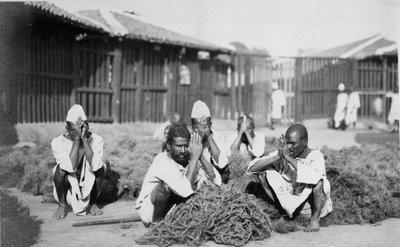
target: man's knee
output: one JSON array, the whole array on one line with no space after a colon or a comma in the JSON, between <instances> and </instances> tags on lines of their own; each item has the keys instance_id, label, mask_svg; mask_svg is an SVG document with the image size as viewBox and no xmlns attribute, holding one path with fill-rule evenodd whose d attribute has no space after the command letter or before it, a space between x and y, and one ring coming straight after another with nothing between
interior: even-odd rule
<instances>
[{"instance_id":1,"label":"man's knee","mask_svg":"<svg viewBox=\"0 0 400 247\"><path fill-rule=\"evenodd\" d=\"M153 190L150 195L151 201L154 205L158 203L166 203L170 197L171 197L172 193L171 189L165 184L166 183L160 182Z\"/></svg>"},{"instance_id":2,"label":"man's knee","mask_svg":"<svg viewBox=\"0 0 400 247\"><path fill-rule=\"evenodd\" d=\"M63 170L58 166L53 176L53 180L56 185L59 185L68 183L67 177L68 173L67 172Z\"/></svg>"},{"instance_id":3,"label":"man's knee","mask_svg":"<svg viewBox=\"0 0 400 247\"><path fill-rule=\"evenodd\" d=\"M312 189L313 193L324 193L323 186L323 180L320 180Z\"/></svg>"}]
</instances>

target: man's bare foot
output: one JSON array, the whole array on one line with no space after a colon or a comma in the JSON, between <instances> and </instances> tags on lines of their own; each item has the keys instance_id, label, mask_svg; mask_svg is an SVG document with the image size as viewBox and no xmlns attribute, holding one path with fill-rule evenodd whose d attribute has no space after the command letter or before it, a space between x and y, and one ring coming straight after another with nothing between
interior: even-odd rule
<instances>
[{"instance_id":1,"label":"man's bare foot","mask_svg":"<svg viewBox=\"0 0 400 247\"><path fill-rule=\"evenodd\" d=\"M60 205L59 205L57 209L53 215L54 218L58 219L62 219L66 217L67 211L65 207L66 206Z\"/></svg>"},{"instance_id":2,"label":"man's bare foot","mask_svg":"<svg viewBox=\"0 0 400 247\"><path fill-rule=\"evenodd\" d=\"M315 232L319 231L319 223L316 221L310 221L309 223L304 230L306 232Z\"/></svg>"},{"instance_id":3,"label":"man's bare foot","mask_svg":"<svg viewBox=\"0 0 400 247\"><path fill-rule=\"evenodd\" d=\"M90 209L90 213L92 216L101 215L103 214L103 211L95 204L93 204Z\"/></svg>"}]
</instances>

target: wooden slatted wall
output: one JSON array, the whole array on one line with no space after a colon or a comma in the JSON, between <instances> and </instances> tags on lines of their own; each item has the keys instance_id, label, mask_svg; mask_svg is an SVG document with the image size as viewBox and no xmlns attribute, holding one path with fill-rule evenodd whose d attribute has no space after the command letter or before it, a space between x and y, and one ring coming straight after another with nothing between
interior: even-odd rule
<instances>
[{"instance_id":1,"label":"wooden slatted wall","mask_svg":"<svg viewBox=\"0 0 400 247\"><path fill-rule=\"evenodd\" d=\"M23 64L20 71L22 80L18 82L16 99L17 109L17 122L22 123L45 122L50 122L63 121L65 118L65 114L70 106L70 97L73 85L72 68L73 40L63 33L54 33L41 30L33 30L27 40L26 46L23 49Z\"/></svg>"}]
</instances>

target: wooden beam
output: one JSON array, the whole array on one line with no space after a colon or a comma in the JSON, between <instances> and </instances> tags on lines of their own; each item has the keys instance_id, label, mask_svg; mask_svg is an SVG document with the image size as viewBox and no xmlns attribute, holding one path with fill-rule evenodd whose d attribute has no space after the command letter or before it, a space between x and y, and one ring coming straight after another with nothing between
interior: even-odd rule
<instances>
[{"instance_id":1,"label":"wooden beam","mask_svg":"<svg viewBox=\"0 0 400 247\"><path fill-rule=\"evenodd\" d=\"M122 78L122 50L120 44L118 44L114 51L113 67L112 76L112 87L113 91L112 102L112 111L111 115L115 122L119 123L120 121L120 99L121 101L120 93L120 89Z\"/></svg>"}]
</instances>

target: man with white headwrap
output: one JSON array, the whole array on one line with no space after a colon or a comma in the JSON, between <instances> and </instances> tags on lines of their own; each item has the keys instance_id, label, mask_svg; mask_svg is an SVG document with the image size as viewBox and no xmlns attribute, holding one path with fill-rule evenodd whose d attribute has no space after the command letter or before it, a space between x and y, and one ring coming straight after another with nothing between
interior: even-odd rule
<instances>
[{"instance_id":1,"label":"man with white headwrap","mask_svg":"<svg viewBox=\"0 0 400 247\"><path fill-rule=\"evenodd\" d=\"M74 104L68 112L66 120L66 133L53 139L51 143L53 154L56 160L56 165L53 169L54 197L60 205L53 216L58 219L65 218L67 213L66 208L67 204L71 205L73 212L78 215L85 215L89 210L92 215L99 215L103 213L96 204L96 200L99 195L103 178L105 173L105 167L103 161L103 139L99 136L90 132L84 111L81 105Z\"/></svg>"},{"instance_id":2,"label":"man with white headwrap","mask_svg":"<svg viewBox=\"0 0 400 247\"><path fill-rule=\"evenodd\" d=\"M221 148L224 143L222 143L221 138L215 138L215 134L211 130L212 125L212 121L210 111L207 105L202 101L199 100L194 103L191 114L191 123L193 132L198 133L202 140L203 152L200 158L200 162L203 166L207 166L210 164L217 168L222 177L222 182L227 182L229 171L227 166L228 160L227 150ZM217 141L221 141L221 143L217 143Z\"/></svg>"},{"instance_id":3,"label":"man with white headwrap","mask_svg":"<svg viewBox=\"0 0 400 247\"><path fill-rule=\"evenodd\" d=\"M273 131L274 127L274 124L279 123L281 122L282 116L282 106L284 106L286 100L284 91L280 89L277 82L273 82L272 84L272 88L273 90L271 96L271 102L272 106L271 115L271 123L270 127Z\"/></svg>"},{"instance_id":4,"label":"man with white headwrap","mask_svg":"<svg viewBox=\"0 0 400 247\"><path fill-rule=\"evenodd\" d=\"M342 83L340 83L338 87L339 93L337 96L337 100L336 109L334 115L334 126L336 129L340 127L345 118L346 113L346 109L348 100L348 96L347 93L344 92L345 88L345 85Z\"/></svg>"}]
</instances>

